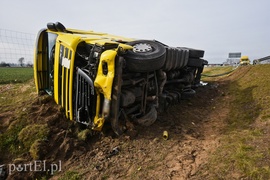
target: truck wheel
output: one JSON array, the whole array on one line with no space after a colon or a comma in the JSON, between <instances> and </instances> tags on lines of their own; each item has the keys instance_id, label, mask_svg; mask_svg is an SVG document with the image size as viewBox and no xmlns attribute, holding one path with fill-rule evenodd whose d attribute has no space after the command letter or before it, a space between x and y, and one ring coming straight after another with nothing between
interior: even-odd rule
<instances>
[{"instance_id":1,"label":"truck wheel","mask_svg":"<svg viewBox=\"0 0 270 180\"><path fill-rule=\"evenodd\" d=\"M189 57L194 58L200 58L204 56L204 50L195 49L191 48L183 47L177 47L180 49L184 49L189 50Z\"/></svg>"},{"instance_id":2,"label":"truck wheel","mask_svg":"<svg viewBox=\"0 0 270 180\"><path fill-rule=\"evenodd\" d=\"M209 62L203 59L195 58L189 58L188 61L187 66L194 67L202 67L203 65L207 65L208 63Z\"/></svg>"},{"instance_id":3,"label":"truck wheel","mask_svg":"<svg viewBox=\"0 0 270 180\"><path fill-rule=\"evenodd\" d=\"M129 50L124 56L126 60L126 64L127 68L131 71L138 72L143 72L154 71L160 69L163 65L165 61L166 56L165 51L166 53L165 47L161 44L157 42L148 40L136 40L138 41L133 41L126 44L133 46L133 50Z\"/></svg>"},{"instance_id":4,"label":"truck wheel","mask_svg":"<svg viewBox=\"0 0 270 180\"><path fill-rule=\"evenodd\" d=\"M142 126L149 126L151 125L156 121L157 117L157 111L155 107L153 106L151 107L150 108L150 109L144 116L140 118L135 120L135 122Z\"/></svg>"}]
</instances>

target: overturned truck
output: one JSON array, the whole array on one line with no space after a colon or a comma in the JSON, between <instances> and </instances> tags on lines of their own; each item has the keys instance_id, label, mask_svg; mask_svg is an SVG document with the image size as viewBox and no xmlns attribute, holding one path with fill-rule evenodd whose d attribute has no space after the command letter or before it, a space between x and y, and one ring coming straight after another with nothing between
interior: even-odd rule
<instances>
[{"instance_id":1,"label":"overturned truck","mask_svg":"<svg viewBox=\"0 0 270 180\"><path fill-rule=\"evenodd\" d=\"M34 66L34 75L37 92L46 92L54 97L55 102L63 107L66 117L71 120L74 120L87 126L94 131L101 131L105 122L110 122L112 128L116 134L120 135L125 131L127 120L136 123L146 126L149 126L155 122L158 112L166 111L169 106L178 102L182 99L192 97L195 93L194 87L199 84L202 70L207 61L203 59L204 51L185 47L171 47L155 40L141 40L128 38L102 33L72 29L68 29L60 23L47 23L47 28L40 30L37 36L35 49Z\"/></svg>"}]
</instances>

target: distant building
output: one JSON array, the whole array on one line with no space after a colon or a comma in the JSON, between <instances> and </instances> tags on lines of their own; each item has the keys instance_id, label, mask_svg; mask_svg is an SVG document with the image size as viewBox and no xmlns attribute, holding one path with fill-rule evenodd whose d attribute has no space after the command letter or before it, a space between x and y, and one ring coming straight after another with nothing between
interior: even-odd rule
<instances>
[{"instance_id":1,"label":"distant building","mask_svg":"<svg viewBox=\"0 0 270 180\"><path fill-rule=\"evenodd\" d=\"M223 65L228 65L235 66L239 64L241 56L241 52L236 52L234 53L229 53L228 57L226 62L223 63Z\"/></svg>"}]
</instances>

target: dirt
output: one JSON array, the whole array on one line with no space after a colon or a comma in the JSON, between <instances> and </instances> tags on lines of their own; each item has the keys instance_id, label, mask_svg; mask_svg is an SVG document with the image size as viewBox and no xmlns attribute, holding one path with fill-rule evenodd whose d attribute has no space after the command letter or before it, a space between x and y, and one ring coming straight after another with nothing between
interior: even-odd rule
<instances>
[{"instance_id":1,"label":"dirt","mask_svg":"<svg viewBox=\"0 0 270 180\"><path fill-rule=\"evenodd\" d=\"M159 114L158 119L151 127L142 127L133 123L128 131L119 137L113 134L109 126L104 128L103 133L93 134L85 140L80 140L77 136L79 129L77 125L67 120L64 116L62 111L54 102L52 98L41 100L37 95L21 106L30 108L28 117L32 123L36 123L47 124L50 129L49 138L43 142L40 152L40 159L36 160L32 159L29 153L25 153L18 159L2 158L3 164L14 164L17 166L21 164L39 164L37 171L29 168L22 171L15 170L9 175L7 179L25 179L44 178L57 179L65 177L69 179L157 179L206 179L209 175L207 168L209 157L220 144L219 136L222 132L224 124L223 120L228 116L228 96L224 90L230 81L224 79L217 82L212 82L205 86L201 86L196 89L197 93L193 98L186 100L182 100L179 104L171 106L166 112ZM11 122L11 118L12 110L0 114L1 121L7 124ZM163 132L168 131L168 140L163 139ZM7 86L1 88L1 91L5 91L13 86ZM57 166L54 173L51 170L53 165Z\"/></svg>"}]
</instances>

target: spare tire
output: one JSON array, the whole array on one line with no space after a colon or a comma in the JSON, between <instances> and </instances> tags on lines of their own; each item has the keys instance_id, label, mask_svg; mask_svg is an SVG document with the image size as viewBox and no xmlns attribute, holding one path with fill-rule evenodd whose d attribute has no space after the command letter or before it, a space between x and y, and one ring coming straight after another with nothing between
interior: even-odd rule
<instances>
[{"instance_id":1,"label":"spare tire","mask_svg":"<svg viewBox=\"0 0 270 180\"><path fill-rule=\"evenodd\" d=\"M136 40L138 41L133 41L126 44L133 46L133 50L129 50L124 56L126 60L126 65L128 69L128 70L136 72L145 72L154 71L159 69L162 68L166 58L166 53L165 47L161 44L157 42L148 40Z\"/></svg>"}]
</instances>

